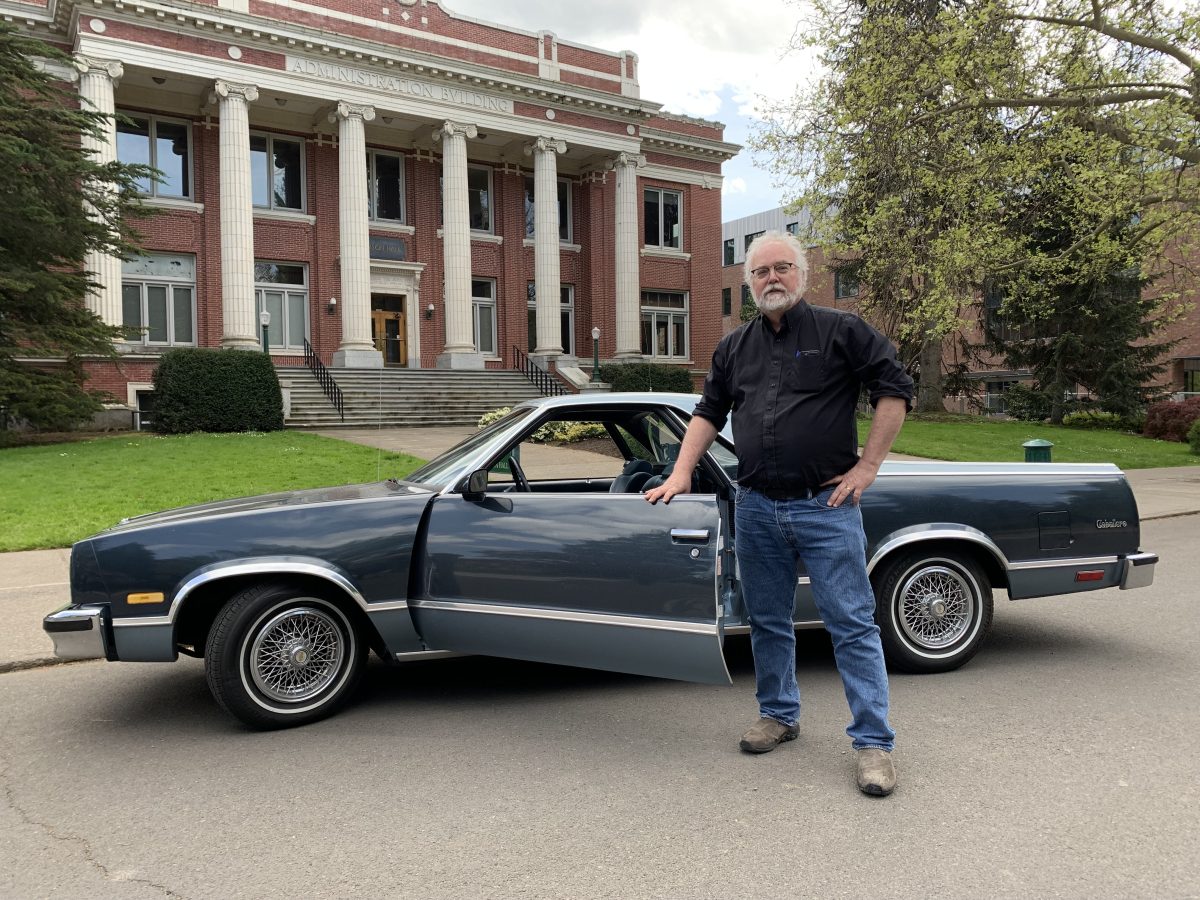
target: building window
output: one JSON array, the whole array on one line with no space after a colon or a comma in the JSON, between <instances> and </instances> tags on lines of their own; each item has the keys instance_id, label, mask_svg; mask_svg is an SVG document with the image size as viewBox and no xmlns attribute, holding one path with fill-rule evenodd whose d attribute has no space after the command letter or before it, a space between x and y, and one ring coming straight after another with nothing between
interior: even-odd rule
<instances>
[{"instance_id":1,"label":"building window","mask_svg":"<svg viewBox=\"0 0 1200 900\"><path fill-rule=\"evenodd\" d=\"M559 241L563 243L571 243L572 235L570 182L566 179L559 178L557 182L557 190ZM525 236L532 239L535 235L535 197L534 180L532 176L525 176L524 181Z\"/></svg>"},{"instance_id":2,"label":"building window","mask_svg":"<svg viewBox=\"0 0 1200 900\"><path fill-rule=\"evenodd\" d=\"M469 166L467 174L468 178L468 194L470 229L475 231L492 232L491 201L491 189L492 171L490 167Z\"/></svg>"},{"instance_id":3,"label":"building window","mask_svg":"<svg viewBox=\"0 0 1200 900\"><path fill-rule=\"evenodd\" d=\"M122 264L122 322L128 330L128 342L161 347L195 344L195 257L187 255L145 254L124 260Z\"/></svg>"},{"instance_id":4,"label":"building window","mask_svg":"<svg viewBox=\"0 0 1200 900\"><path fill-rule=\"evenodd\" d=\"M731 316L732 296L732 288L724 288L722 291L722 316Z\"/></svg>"},{"instance_id":5,"label":"building window","mask_svg":"<svg viewBox=\"0 0 1200 900\"><path fill-rule=\"evenodd\" d=\"M754 239L765 233L762 231L757 232L745 235L744 240L744 250L748 250Z\"/></svg>"},{"instance_id":6,"label":"building window","mask_svg":"<svg viewBox=\"0 0 1200 900\"><path fill-rule=\"evenodd\" d=\"M744 283L741 287L741 302L742 306L754 303L753 298L749 286Z\"/></svg>"},{"instance_id":7,"label":"building window","mask_svg":"<svg viewBox=\"0 0 1200 900\"><path fill-rule=\"evenodd\" d=\"M735 264L735 240L731 238L723 240L723 266L730 266Z\"/></svg>"},{"instance_id":8,"label":"building window","mask_svg":"<svg viewBox=\"0 0 1200 900\"><path fill-rule=\"evenodd\" d=\"M857 297L859 292L859 285L858 281L854 276L839 270L834 270L834 297L838 300L849 299Z\"/></svg>"},{"instance_id":9,"label":"building window","mask_svg":"<svg viewBox=\"0 0 1200 900\"><path fill-rule=\"evenodd\" d=\"M1200 393L1200 359L1190 358L1183 359L1183 391L1190 394L1195 394Z\"/></svg>"},{"instance_id":10,"label":"building window","mask_svg":"<svg viewBox=\"0 0 1200 900\"><path fill-rule=\"evenodd\" d=\"M256 326L262 310L271 314L268 329L268 344L270 348L303 351L303 344L308 335L308 298L306 269L303 265L255 261Z\"/></svg>"},{"instance_id":11,"label":"building window","mask_svg":"<svg viewBox=\"0 0 1200 900\"><path fill-rule=\"evenodd\" d=\"M137 190L147 196L186 199L192 198L191 177L191 129L188 123L179 121L120 113L116 124L117 138L117 158L122 163L148 165L161 171L158 179L138 179Z\"/></svg>"},{"instance_id":12,"label":"building window","mask_svg":"<svg viewBox=\"0 0 1200 900\"><path fill-rule=\"evenodd\" d=\"M641 321L642 327L641 337L642 353L646 357L676 359L687 359L689 355L688 338L688 294L679 292L643 291L641 295L642 311Z\"/></svg>"},{"instance_id":13,"label":"building window","mask_svg":"<svg viewBox=\"0 0 1200 900\"><path fill-rule=\"evenodd\" d=\"M369 218L378 221L405 222L404 187L404 159L398 154L372 150L367 153Z\"/></svg>"},{"instance_id":14,"label":"building window","mask_svg":"<svg viewBox=\"0 0 1200 900\"><path fill-rule=\"evenodd\" d=\"M564 354L573 356L575 352L574 327L574 285L560 285L560 339ZM527 288L528 348L531 353L537 348L536 314L536 284L529 281Z\"/></svg>"},{"instance_id":15,"label":"building window","mask_svg":"<svg viewBox=\"0 0 1200 900\"><path fill-rule=\"evenodd\" d=\"M496 282L491 279L472 279L472 315L474 344L477 351L486 356L496 356L496 309L495 292Z\"/></svg>"},{"instance_id":16,"label":"building window","mask_svg":"<svg viewBox=\"0 0 1200 900\"><path fill-rule=\"evenodd\" d=\"M682 194L677 191L652 188L646 188L644 192L644 246L674 249L681 249L682 217Z\"/></svg>"},{"instance_id":17,"label":"building window","mask_svg":"<svg viewBox=\"0 0 1200 900\"><path fill-rule=\"evenodd\" d=\"M785 227L787 233L794 236L798 236L799 232L799 222L790 222Z\"/></svg>"},{"instance_id":18,"label":"building window","mask_svg":"<svg viewBox=\"0 0 1200 900\"><path fill-rule=\"evenodd\" d=\"M259 208L303 211L304 207L303 174L304 146L302 140L270 135L252 134L250 140L251 173L253 205Z\"/></svg>"}]
</instances>

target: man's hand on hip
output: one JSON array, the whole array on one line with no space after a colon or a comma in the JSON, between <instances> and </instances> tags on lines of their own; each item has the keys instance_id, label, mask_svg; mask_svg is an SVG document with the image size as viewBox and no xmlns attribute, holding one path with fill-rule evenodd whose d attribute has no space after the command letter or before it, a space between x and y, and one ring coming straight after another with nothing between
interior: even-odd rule
<instances>
[{"instance_id":1,"label":"man's hand on hip","mask_svg":"<svg viewBox=\"0 0 1200 900\"><path fill-rule=\"evenodd\" d=\"M836 488L831 497L829 503L831 507L838 507L847 500L856 505L860 502L862 494L874 482L879 468L861 459L853 468L843 475L831 480L827 484L835 484Z\"/></svg>"},{"instance_id":2,"label":"man's hand on hip","mask_svg":"<svg viewBox=\"0 0 1200 900\"><path fill-rule=\"evenodd\" d=\"M643 495L646 500L652 504L656 504L660 499L665 503L669 503L672 498L678 494L690 493L690 477L681 477L673 474L669 479L662 484L646 491Z\"/></svg>"}]
</instances>

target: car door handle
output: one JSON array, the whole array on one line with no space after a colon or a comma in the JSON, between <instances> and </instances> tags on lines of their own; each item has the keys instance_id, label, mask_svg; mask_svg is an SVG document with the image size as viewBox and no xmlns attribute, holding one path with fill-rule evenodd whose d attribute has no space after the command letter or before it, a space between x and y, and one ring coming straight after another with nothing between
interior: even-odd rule
<instances>
[{"instance_id":1,"label":"car door handle","mask_svg":"<svg viewBox=\"0 0 1200 900\"><path fill-rule=\"evenodd\" d=\"M672 540L676 542L693 543L708 543L711 532L707 529L693 529L673 528L670 533Z\"/></svg>"}]
</instances>

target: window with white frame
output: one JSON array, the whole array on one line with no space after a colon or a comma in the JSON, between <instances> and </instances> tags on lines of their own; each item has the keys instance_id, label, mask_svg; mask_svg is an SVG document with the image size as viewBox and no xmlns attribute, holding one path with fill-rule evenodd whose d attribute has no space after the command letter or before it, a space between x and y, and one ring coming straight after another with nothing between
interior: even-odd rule
<instances>
[{"instance_id":1,"label":"window with white frame","mask_svg":"<svg viewBox=\"0 0 1200 900\"><path fill-rule=\"evenodd\" d=\"M564 354L573 356L575 352L574 325L574 293L575 289L573 285L560 285L560 339ZM530 281L527 286L528 348L531 353L537 348L536 307L536 284Z\"/></svg>"},{"instance_id":2,"label":"window with white frame","mask_svg":"<svg viewBox=\"0 0 1200 900\"><path fill-rule=\"evenodd\" d=\"M253 206L260 208L301 211L305 208L303 183L304 179L304 143L302 139L265 134L251 134L250 139L250 157Z\"/></svg>"},{"instance_id":3,"label":"window with white frame","mask_svg":"<svg viewBox=\"0 0 1200 900\"><path fill-rule=\"evenodd\" d=\"M127 332L127 341L149 347L163 347L195 344L196 325L195 294L195 257L190 255L144 254L122 261L122 323Z\"/></svg>"},{"instance_id":4,"label":"window with white frame","mask_svg":"<svg viewBox=\"0 0 1200 900\"><path fill-rule=\"evenodd\" d=\"M641 334L642 354L647 357L677 359L689 358L688 335L688 294L681 292L653 291L641 291Z\"/></svg>"},{"instance_id":5,"label":"window with white frame","mask_svg":"<svg viewBox=\"0 0 1200 900\"><path fill-rule=\"evenodd\" d=\"M571 243L572 233L571 210L571 193L569 180L560 177L557 181L557 192L559 239L560 243ZM524 185L525 236L532 239L535 235L535 196L534 177L525 175Z\"/></svg>"},{"instance_id":6,"label":"window with white frame","mask_svg":"<svg viewBox=\"0 0 1200 900\"><path fill-rule=\"evenodd\" d=\"M682 249L682 192L655 188L645 188L644 193L644 244L648 247L659 247L671 249Z\"/></svg>"},{"instance_id":7,"label":"window with white frame","mask_svg":"<svg viewBox=\"0 0 1200 900\"><path fill-rule=\"evenodd\" d=\"M401 223L405 221L404 182L404 158L399 154L374 150L367 152L369 217L371 220Z\"/></svg>"},{"instance_id":8,"label":"window with white frame","mask_svg":"<svg viewBox=\"0 0 1200 900\"><path fill-rule=\"evenodd\" d=\"M497 356L496 303L496 282L492 279L472 279L472 318L474 344L476 351L486 356Z\"/></svg>"},{"instance_id":9,"label":"window with white frame","mask_svg":"<svg viewBox=\"0 0 1200 900\"><path fill-rule=\"evenodd\" d=\"M161 173L156 179L146 178L137 180L137 190L147 196L182 199L192 199L191 144L191 125L184 121L120 112L116 122L117 154L118 161L128 164L141 164L158 169Z\"/></svg>"},{"instance_id":10,"label":"window with white frame","mask_svg":"<svg viewBox=\"0 0 1200 900\"><path fill-rule=\"evenodd\" d=\"M307 272L305 265L262 261L255 261L256 326L261 312L266 311L271 315L267 330L268 344L271 349L303 351L304 342L308 335L308 305Z\"/></svg>"}]
</instances>

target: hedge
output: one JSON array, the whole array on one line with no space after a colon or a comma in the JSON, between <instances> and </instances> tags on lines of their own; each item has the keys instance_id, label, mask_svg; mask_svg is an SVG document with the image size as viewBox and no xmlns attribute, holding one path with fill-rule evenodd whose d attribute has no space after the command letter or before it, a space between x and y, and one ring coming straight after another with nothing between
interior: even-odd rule
<instances>
[{"instance_id":1,"label":"hedge","mask_svg":"<svg viewBox=\"0 0 1200 900\"><path fill-rule=\"evenodd\" d=\"M693 393L695 388L688 370L682 367L658 364L638 363L628 364L605 364L600 367L600 379L611 385L614 391L647 391Z\"/></svg>"},{"instance_id":2,"label":"hedge","mask_svg":"<svg viewBox=\"0 0 1200 900\"><path fill-rule=\"evenodd\" d=\"M282 393L274 367L266 354L248 351L183 348L164 353L154 375L155 404L153 421L155 430L164 433L271 431L283 429Z\"/></svg>"},{"instance_id":3,"label":"hedge","mask_svg":"<svg viewBox=\"0 0 1200 900\"><path fill-rule=\"evenodd\" d=\"M1200 419L1200 397L1194 397L1181 401L1168 401L1152 404L1147 411L1144 433L1147 437L1180 442L1187 442L1189 430L1194 422Z\"/></svg>"}]
</instances>

